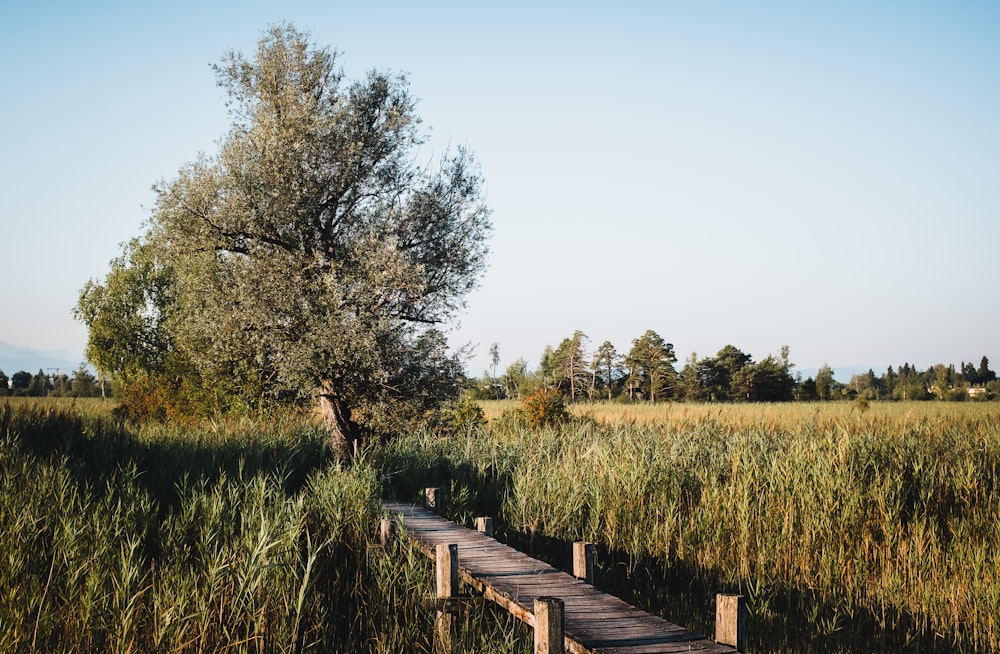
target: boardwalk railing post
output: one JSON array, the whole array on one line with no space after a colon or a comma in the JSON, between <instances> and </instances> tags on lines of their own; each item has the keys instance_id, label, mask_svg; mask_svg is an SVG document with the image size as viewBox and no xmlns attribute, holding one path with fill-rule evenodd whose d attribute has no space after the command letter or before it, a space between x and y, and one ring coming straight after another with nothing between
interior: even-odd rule
<instances>
[{"instance_id":1,"label":"boardwalk railing post","mask_svg":"<svg viewBox=\"0 0 1000 654\"><path fill-rule=\"evenodd\" d=\"M594 571L595 547L593 543L577 541L573 543L573 576L584 581L588 584L594 585Z\"/></svg>"},{"instance_id":2,"label":"boardwalk railing post","mask_svg":"<svg viewBox=\"0 0 1000 654\"><path fill-rule=\"evenodd\" d=\"M564 654L564 603L562 599L551 597L537 597L534 601L534 654Z\"/></svg>"},{"instance_id":3,"label":"boardwalk railing post","mask_svg":"<svg viewBox=\"0 0 1000 654\"><path fill-rule=\"evenodd\" d=\"M442 499L441 488L425 488L425 507L435 513L441 513L442 507Z\"/></svg>"},{"instance_id":4,"label":"boardwalk railing post","mask_svg":"<svg viewBox=\"0 0 1000 654\"><path fill-rule=\"evenodd\" d=\"M394 520L384 518L380 520L379 535L379 540L382 546L386 546L393 540L396 530L396 524Z\"/></svg>"},{"instance_id":5,"label":"boardwalk railing post","mask_svg":"<svg viewBox=\"0 0 1000 654\"><path fill-rule=\"evenodd\" d=\"M435 570L436 574L436 593L438 599L445 599L457 597L459 588L458 557L458 544L437 544L435 548L436 560ZM452 627L452 615L449 611L437 610L435 620L435 652L442 654L449 654L452 649L451 631Z\"/></svg>"},{"instance_id":6,"label":"boardwalk railing post","mask_svg":"<svg viewBox=\"0 0 1000 654\"><path fill-rule=\"evenodd\" d=\"M493 519L490 517L476 517L476 530L492 538L493 534Z\"/></svg>"},{"instance_id":7,"label":"boardwalk railing post","mask_svg":"<svg viewBox=\"0 0 1000 654\"><path fill-rule=\"evenodd\" d=\"M745 599L743 595L717 594L716 599L716 642L734 647L740 652L746 652L746 629L747 617Z\"/></svg>"}]
</instances>

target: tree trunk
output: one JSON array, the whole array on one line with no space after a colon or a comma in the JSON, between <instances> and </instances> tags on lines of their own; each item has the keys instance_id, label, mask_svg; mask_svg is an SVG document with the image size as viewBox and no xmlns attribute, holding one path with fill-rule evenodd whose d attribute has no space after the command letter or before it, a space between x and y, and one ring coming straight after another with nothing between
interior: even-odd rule
<instances>
[{"instance_id":1,"label":"tree trunk","mask_svg":"<svg viewBox=\"0 0 1000 654\"><path fill-rule=\"evenodd\" d=\"M337 457L343 460L347 460L351 458L360 439L360 430L358 424L352 420L350 406L334 391L332 383L324 383L319 397L321 410L325 425L330 436L331 448Z\"/></svg>"}]
</instances>

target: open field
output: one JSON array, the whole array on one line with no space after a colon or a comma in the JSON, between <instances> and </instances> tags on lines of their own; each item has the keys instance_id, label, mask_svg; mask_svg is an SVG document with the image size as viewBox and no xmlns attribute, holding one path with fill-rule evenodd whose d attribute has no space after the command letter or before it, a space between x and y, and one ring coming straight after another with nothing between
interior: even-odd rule
<instances>
[{"instance_id":1,"label":"open field","mask_svg":"<svg viewBox=\"0 0 1000 654\"><path fill-rule=\"evenodd\" d=\"M383 497L413 500L424 485L444 486L452 516L496 515L499 537L565 567L569 540L587 539L599 544L597 586L697 631L711 634L715 591L741 591L749 597L751 652L1000 651L1000 422L1000 404L873 404L864 412L850 405L671 405L632 408L624 421L614 413L621 405L575 405L572 412L587 416L555 430L529 430L488 404L493 425L445 434L418 433L367 447L353 466L341 468L328 457L322 432L306 416L206 424L194 429L125 426L111 419L105 403L2 402L0 413L0 651L247 651L431 651L433 614L420 608L420 597L432 591L431 569L420 555L399 544L385 550L371 545ZM464 616L456 651L530 651L530 631L485 607Z\"/></svg>"}]
</instances>

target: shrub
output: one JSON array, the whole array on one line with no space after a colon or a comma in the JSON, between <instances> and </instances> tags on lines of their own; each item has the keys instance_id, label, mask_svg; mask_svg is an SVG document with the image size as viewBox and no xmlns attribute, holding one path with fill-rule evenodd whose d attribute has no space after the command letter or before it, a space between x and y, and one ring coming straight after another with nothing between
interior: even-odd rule
<instances>
[{"instance_id":1,"label":"shrub","mask_svg":"<svg viewBox=\"0 0 1000 654\"><path fill-rule=\"evenodd\" d=\"M484 427L487 423L484 411L473 397L472 394L465 394L453 404L449 411L450 421L452 429L457 432L469 430Z\"/></svg>"},{"instance_id":2,"label":"shrub","mask_svg":"<svg viewBox=\"0 0 1000 654\"><path fill-rule=\"evenodd\" d=\"M530 427L555 426L567 422L570 417L561 394L556 389L539 389L523 400L522 407L526 415L527 422Z\"/></svg>"}]
</instances>

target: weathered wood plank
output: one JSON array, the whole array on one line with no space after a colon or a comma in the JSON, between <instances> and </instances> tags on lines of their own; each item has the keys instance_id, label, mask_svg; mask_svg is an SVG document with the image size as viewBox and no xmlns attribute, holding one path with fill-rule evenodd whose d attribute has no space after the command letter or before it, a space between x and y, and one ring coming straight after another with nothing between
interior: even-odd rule
<instances>
[{"instance_id":1,"label":"weathered wood plank","mask_svg":"<svg viewBox=\"0 0 1000 654\"><path fill-rule=\"evenodd\" d=\"M599 591L584 581L500 543L480 532L459 526L422 508L406 504L386 504L389 512L401 517L406 536L427 556L434 560L438 544L458 544L459 575L462 581L481 592L486 599L494 602L529 625L534 626L534 600L544 597L558 597L564 602L565 650L576 654L590 653L609 654L671 654L677 652L731 653L737 650L688 631L661 618L642 611L615 597Z\"/></svg>"}]
</instances>

